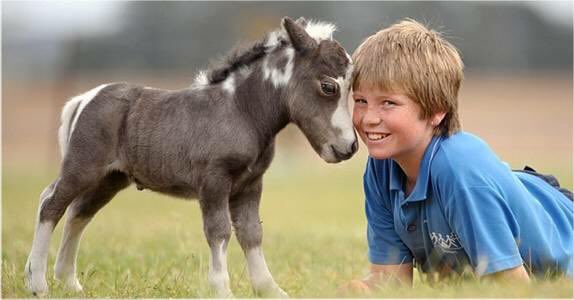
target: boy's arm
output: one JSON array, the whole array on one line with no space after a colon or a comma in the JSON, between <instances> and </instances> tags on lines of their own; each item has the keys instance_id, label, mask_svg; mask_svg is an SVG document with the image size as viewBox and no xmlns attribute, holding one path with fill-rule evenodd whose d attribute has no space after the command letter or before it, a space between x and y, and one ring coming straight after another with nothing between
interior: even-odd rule
<instances>
[{"instance_id":1,"label":"boy's arm","mask_svg":"<svg viewBox=\"0 0 574 300\"><path fill-rule=\"evenodd\" d=\"M455 189L451 197L447 198L444 205L445 213L451 226L457 234L460 242L475 269L476 275L484 279L500 281L515 281L529 282L529 276L523 265L523 261L516 240L515 230L517 221L512 213L508 202L492 187L485 184L481 186L459 187Z\"/></svg>"},{"instance_id":2,"label":"boy's arm","mask_svg":"<svg viewBox=\"0 0 574 300\"><path fill-rule=\"evenodd\" d=\"M505 270L487 275L483 276L483 279L490 280L505 282L526 282L524 283L530 282L530 278L526 270L523 265L510 269Z\"/></svg>"}]
</instances>

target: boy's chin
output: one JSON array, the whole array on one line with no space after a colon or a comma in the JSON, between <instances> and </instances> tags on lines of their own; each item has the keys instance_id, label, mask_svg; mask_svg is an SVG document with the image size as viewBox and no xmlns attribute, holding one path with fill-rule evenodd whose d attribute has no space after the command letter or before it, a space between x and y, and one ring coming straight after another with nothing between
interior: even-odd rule
<instances>
[{"instance_id":1,"label":"boy's chin","mask_svg":"<svg viewBox=\"0 0 574 300\"><path fill-rule=\"evenodd\" d=\"M389 155L390 154L383 151L378 150L380 149L374 150L369 149L369 156L375 159L382 160L386 159L390 159L392 157Z\"/></svg>"}]
</instances>

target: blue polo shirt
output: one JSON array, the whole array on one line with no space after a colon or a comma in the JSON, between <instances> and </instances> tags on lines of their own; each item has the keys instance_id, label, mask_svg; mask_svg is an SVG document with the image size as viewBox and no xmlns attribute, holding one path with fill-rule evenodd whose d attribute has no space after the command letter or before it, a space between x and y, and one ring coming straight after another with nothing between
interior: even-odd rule
<instances>
[{"instance_id":1,"label":"blue polo shirt","mask_svg":"<svg viewBox=\"0 0 574 300\"><path fill-rule=\"evenodd\" d=\"M462 131L449 137L434 137L425 151L416 184L410 195L406 198L403 188L406 177L397 163L390 159L378 160L369 157L364 177L364 187L366 198L367 233L369 250L369 260L375 264L395 264L415 262L418 268L425 272L432 270L449 270L460 272L469 265L480 276L524 265L532 274L543 274L550 271L573 276L574 264L573 258L574 212L573 202L556 189L538 177L524 173L514 172L496 156L486 143L476 136Z\"/></svg>"}]
</instances>

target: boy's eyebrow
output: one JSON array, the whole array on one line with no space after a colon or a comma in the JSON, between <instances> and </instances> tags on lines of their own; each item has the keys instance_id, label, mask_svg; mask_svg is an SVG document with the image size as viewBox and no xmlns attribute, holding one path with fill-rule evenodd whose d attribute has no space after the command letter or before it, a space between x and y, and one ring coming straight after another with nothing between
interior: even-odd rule
<instances>
[{"instance_id":1,"label":"boy's eyebrow","mask_svg":"<svg viewBox=\"0 0 574 300\"><path fill-rule=\"evenodd\" d=\"M391 98L395 99L397 95L397 94L382 92L378 93L374 93L372 98L373 98L376 100L387 98ZM364 95L359 92L353 91L353 97L365 97Z\"/></svg>"}]
</instances>

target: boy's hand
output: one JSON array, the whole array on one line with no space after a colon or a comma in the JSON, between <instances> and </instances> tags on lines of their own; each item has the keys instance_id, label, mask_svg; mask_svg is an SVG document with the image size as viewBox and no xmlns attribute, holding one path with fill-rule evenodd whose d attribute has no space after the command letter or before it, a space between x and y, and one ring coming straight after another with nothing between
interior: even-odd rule
<instances>
[{"instance_id":1,"label":"boy's hand","mask_svg":"<svg viewBox=\"0 0 574 300\"><path fill-rule=\"evenodd\" d=\"M362 296L370 295L380 287L389 284L401 286L412 286L413 276L413 267L411 263L406 264L392 265L383 265L371 264L370 268L370 272L364 279L355 279L348 282L339 287L338 292L341 295L353 295Z\"/></svg>"},{"instance_id":2,"label":"boy's hand","mask_svg":"<svg viewBox=\"0 0 574 300\"><path fill-rule=\"evenodd\" d=\"M339 287L338 292L339 295L364 295L362 296L371 295L372 291L368 284L363 280L359 279L355 279L346 283Z\"/></svg>"}]
</instances>

